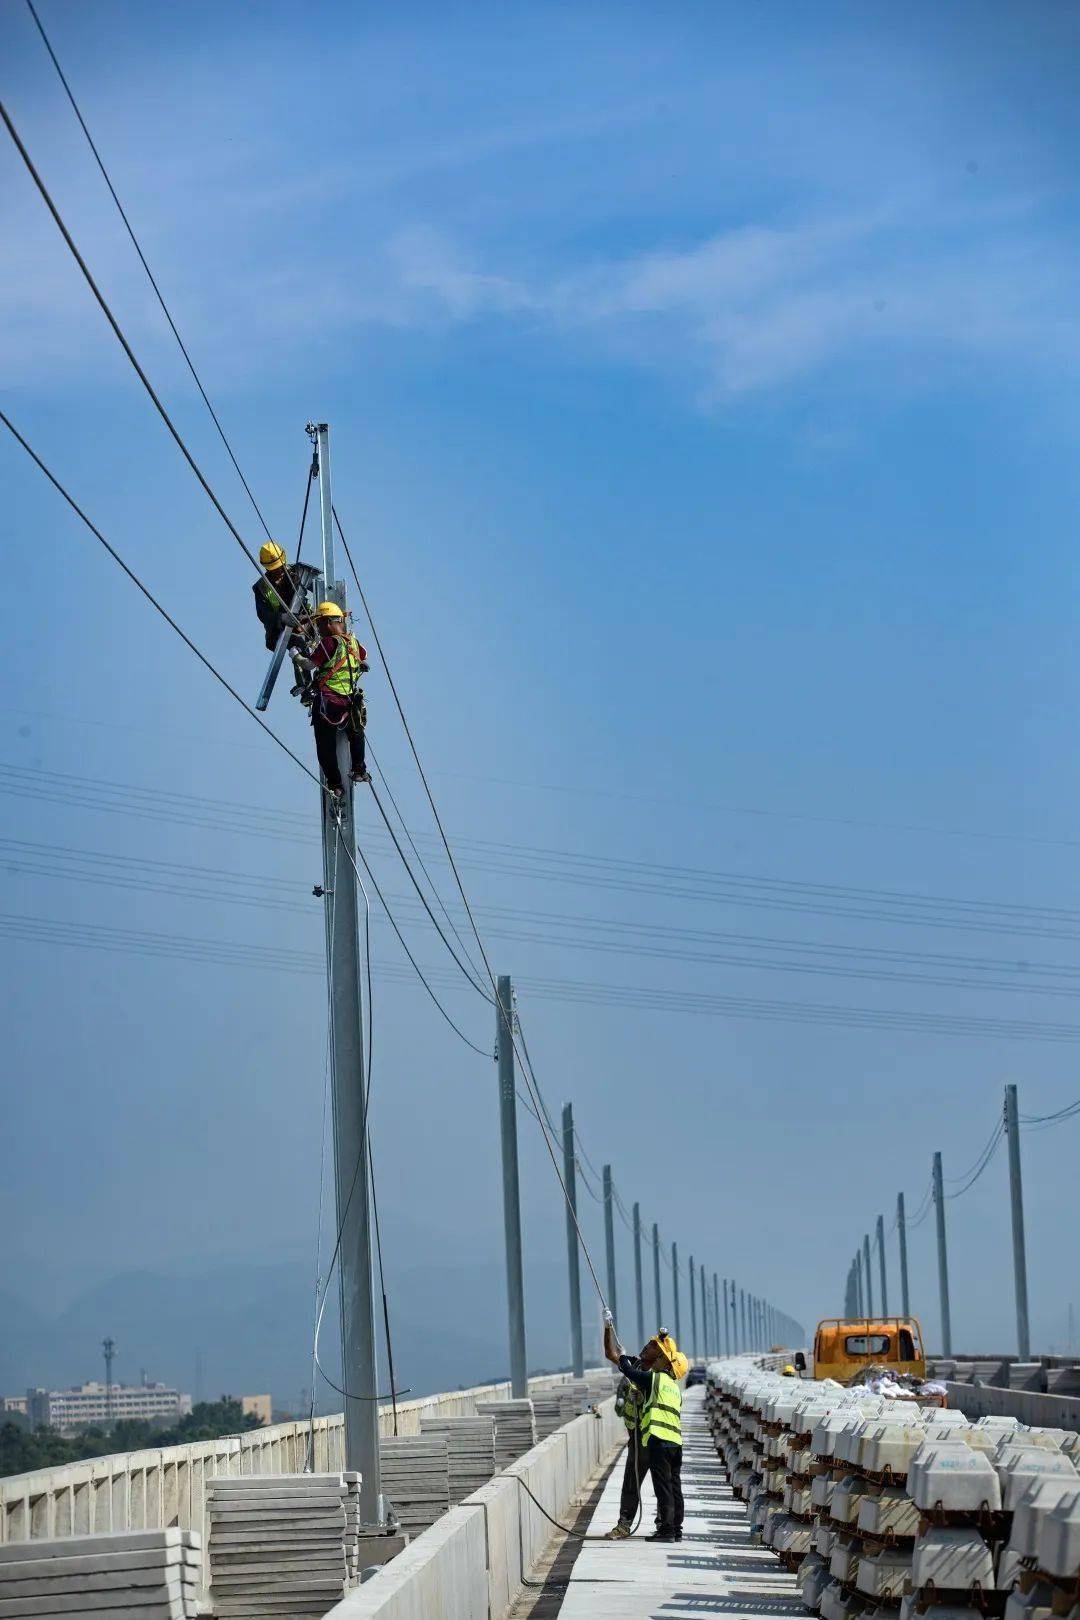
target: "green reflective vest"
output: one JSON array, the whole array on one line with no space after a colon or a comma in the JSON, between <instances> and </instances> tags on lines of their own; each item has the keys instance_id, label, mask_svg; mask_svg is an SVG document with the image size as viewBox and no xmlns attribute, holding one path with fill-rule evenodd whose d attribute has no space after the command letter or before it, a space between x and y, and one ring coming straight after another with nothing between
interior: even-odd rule
<instances>
[{"instance_id":1,"label":"green reflective vest","mask_svg":"<svg viewBox=\"0 0 1080 1620\"><path fill-rule=\"evenodd\" d=\"M668 1374L660 1371L653 1371L650 1390L642 1412L640 1430L643 1443L652 1438L682 1445L681 1424L682 1393L678 1382Z\"/></svg>"},{"instance_id":2,"label":"green reflective vest","mask_svg":"<svg viewBox=\"0 0 1080 1620\"><path fill-rule=\"evenodd\" d=\"M359 665L362 661L360 644L352 633L346 632L337 638L337 644L333 654L317 677L320 688L345 697L351 696L355 689L360 673Z\"/></svg>"},{"instance_id":3,"label":"green reflective vest","mask_svg":"<svg viewBox=\"0 0 1080 1620\"><path fill-rule=\"evenodd\" d=\"M280 609L285 605L277 591L268 578L265 576L259 581L264 598L271 610L276 611Z\"/></svg>"}]
</instances>

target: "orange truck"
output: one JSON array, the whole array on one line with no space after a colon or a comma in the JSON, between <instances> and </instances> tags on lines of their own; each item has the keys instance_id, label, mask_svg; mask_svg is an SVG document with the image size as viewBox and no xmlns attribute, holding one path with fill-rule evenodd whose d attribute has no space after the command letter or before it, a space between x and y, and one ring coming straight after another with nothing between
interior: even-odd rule
<instances>
[{"instance_id":1,"label":"orange truck","mask_svg":"<svg viewBox=\"0 0 1080 1620\"><path fill-rule=\"evenodd\" d=\"M813 1377L818 1380L829 1378L845 1385L862 1369L871 1365L881 1367L891 1372L912 1374L919 1378L926 1378L926 1358L921 1325L916 1317L875 1316L858 1318L827 1318L819 1322L815 1336L813 1356Z\"/></svg>"}]
</instances>

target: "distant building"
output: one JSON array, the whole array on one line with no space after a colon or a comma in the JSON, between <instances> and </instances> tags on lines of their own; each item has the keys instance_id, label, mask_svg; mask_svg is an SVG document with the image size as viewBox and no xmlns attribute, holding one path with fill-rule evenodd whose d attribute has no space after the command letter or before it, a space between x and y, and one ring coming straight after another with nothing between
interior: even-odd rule
<instances>
[{"instance_id":1,"label":"distant building","mask_svg":"<svg viewBox=\"0 0 1080 1620\"><path fill-rule=\"evenodd\" d=\"M104 1382L92 1381L81 1386L63 1390L32 1389L27 1392L25 1405L34 1428L49 1427L61 1432L68 1432L123 1419L144 1419L172 1425L191 1411L192 1403L189 1395L156 1383L132 1386L114 1384L108 1394Z\"/></svg>"},{"instance_id":2,"label":"distant building","mask_svg":"<svg viewBox=\"0 0 1080 1620\"><path fill-rule=\"evenodd\" d=\"M242 1411L245 1416L254 1415L262 1425L270 1425L272 1420L272 1400L270 1394L259 1394L255 1395L243 1395L239 1398L242 1406Z\"/></svg>"},{"instance_id":3,"label":"distant building","mask_svg":"<svg viewBox=\"0 0 1080 1620\"><path fill-rule=\"evenodd\" d=\"M28 1412L28 1400L26 1396L0 1396L0 1413L16 1413L26 1416Z\"/></svg>"}]
</instances>

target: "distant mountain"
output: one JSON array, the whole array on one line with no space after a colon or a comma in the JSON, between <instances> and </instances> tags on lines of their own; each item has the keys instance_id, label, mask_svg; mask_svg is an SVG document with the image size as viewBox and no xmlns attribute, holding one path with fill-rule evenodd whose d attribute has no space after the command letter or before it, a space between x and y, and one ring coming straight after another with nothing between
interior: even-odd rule
<instances>
[{"instance_id":1,"label":"distant mountain","mask_svg":"<svg viewBox=\"0 0 1080 1620\"><path fill-rule=\"evenodd\" d=\"M0 1293L0 1394L22 1393L30 1385L64 1386L103 1376L101 1341L107 1334L117 1342L116 1379L136 1383L142 1374L196 1394L196 1359L202 1359L201 1394L210 1399L222 1393L272 1392L276 1407L296 1410L310 1385L314 1279L311 1268L292 1261L278 1264L233 1262L180 1273L144 1270L120 1272L89 1287L54 1319L36 1311L12 1293ZM490 1256L473 1260L436 1258L432 1240L408 1249L426 1256L422 1262L386 1264L397 1385L416 1395L505 1377L508 1360L503 1267ZM531 1366L561 1366L568 1359L564 1276L555 1266L527 1279L527 1313ZM320 1359L331 1379L340 1380L336 1277L320 1334ZM341 1410L341 1397L319 1380L318 1410ZM382 1303L376 1298L376 1331L382 1359Z\"/></svg>"}]
</instances>

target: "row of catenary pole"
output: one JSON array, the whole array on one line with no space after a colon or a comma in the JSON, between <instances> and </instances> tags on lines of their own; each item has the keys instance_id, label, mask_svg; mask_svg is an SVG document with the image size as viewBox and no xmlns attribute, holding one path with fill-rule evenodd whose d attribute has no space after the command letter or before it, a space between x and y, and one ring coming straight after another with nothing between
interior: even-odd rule
<instances>
[{"instance_id":1,"label":"row of catenary pole","mask_svg":"<svg viewBox=\"0 0 1080 1620\"><path fill-rule=\"evenodd\" d=\"M796 1345L804 1342L804 1328L770 1302L723 1277L690 1254L688 1261L689 1349L694 1357L766 1350L772 1344ZM527 1362L517 1140L513 984L509 975L499 976L496 1003L496 1032L504 1201L504 1221L512 1394L519 1398L527 1393ZM654 1324L647 1328L643 1252L646 1236L638 1203L634 1203L631 1221L637 1337L641 1344L662 1326L670 1327L681 1344L683 1319L678 1242L670 1242L671 1316L665 1320L661 1267L666 1260L657 1223L652 1223L651 1236ZM583 1246L577 1203L578 1142L571 1104L565 1105L561 1121L562 1175L565 1193L571 1355L574 1377L583 1376L585 1356L582 1322L580 1251ZM618 1200L610 1163L602 1166L606 1304L618 1322L615 1234L615 1211Z\"/></svg>"},{"instance_id":2,"label":"row of catenary pole","mask_svg":"<svg viewBox=\"0 0 1080 1620\"><path fill-rule=\"evenodd\" d=\"M992 1139L963 1191L972 1185L988 1164L1002 1133L1007 1141L1008 1152L1017 1343L1020 1360L1028 1360L1031 1352L1020 1143L1020 1119L1016 1084L1005 1086L1003 1123ZM948 1264L944 1182L941 1151L933 1152L929 1201L935 1212L939 1297L941 1352L946 1358L952 1355L951 1309ZM870 1236L867 1232L849 1265L844 1288L844 1313L846 1317L874 1317L875 1295ZM897 1197L895 1225L898 1241L901 1315L910 1316L910 1303L907 1242L908 1222L903 1191ZM884 1216L877 1215L874 1244L877 1251L880 1314L887 1317L889 1310ZM918 1225L928 1212L925 1208L918 1218Z\"/></svg>"}]
</instances>

